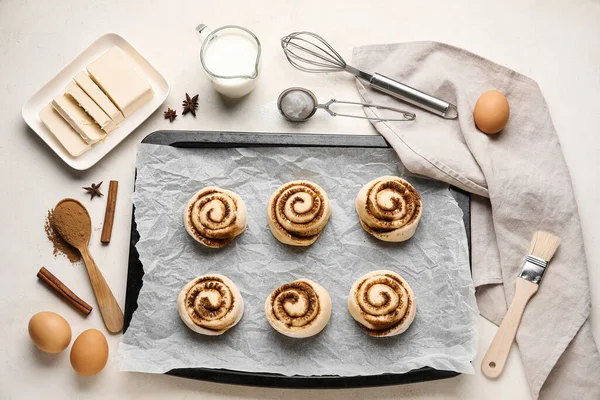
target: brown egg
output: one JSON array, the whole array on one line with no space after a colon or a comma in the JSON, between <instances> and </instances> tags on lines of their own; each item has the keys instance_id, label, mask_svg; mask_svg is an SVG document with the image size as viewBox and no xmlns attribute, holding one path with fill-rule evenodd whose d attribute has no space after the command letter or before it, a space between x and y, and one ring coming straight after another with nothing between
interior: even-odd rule
<instances>
[{"instance_id":1,"label":"brown egg","mask_svg":"<svg viewBox=\"0 0 600 400\"><path fill-rule=\"evenodd\" d=\"M501 131L506 125L508 121L510 113L509 103L506 98L501 92L495 90L491 90L482 94L477 101L474 110L474 120L479 130L487 134L495 134Z\"/></svg>"},{"instance_id":2,"label":"brown egg","mask_svg":"<svg viewBox=\"0 0 600 400\"><path fill-rule=\"evenodd\" d=\"M107 362L109 349L107 341L104 335L99 331L95 329L90 329L81 333L77 338L73 344L70 355L70 361L73 368L78 374L85 376L91 376L100 372L105 366Z\"/></svg>"},{"instance_id":3,"label":"brown egg","mask_svg":"<svg viewBox=\"0 0 600 400\"><path fill-rule=\"evenodd\" d=\"M71 328L67 321L61 316L52 312L39 312L30 319L28 326L29 335L34 344L41 350L47 353L57 353L61 352L67 348L71 340L72 335Z\"/></svg>"}]
</instances>

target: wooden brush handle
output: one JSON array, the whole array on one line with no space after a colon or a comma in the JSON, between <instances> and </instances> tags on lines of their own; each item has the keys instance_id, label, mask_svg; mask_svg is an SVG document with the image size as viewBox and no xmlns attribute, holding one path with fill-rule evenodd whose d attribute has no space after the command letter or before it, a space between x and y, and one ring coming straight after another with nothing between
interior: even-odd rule
<instances>
[{"instance_id":1,"label":"wooden brush handle","mask_svg":"<svg viewBox=\"0 0 600 400\"><path fill-rule=\"evenodd\" d=\"M502 373L509 353L517 332L525 307L532 296L537 292L539 285L517 277L515 295L509 308L489 348L482 361L481 369L484 375L490 378L496 378Z\"/></svg>"},{"instance_id":2,"label":"wooden brush handle","mask_svg":"<svg viewBox=\"0 0 600 400\"><path fill-rule=\"evenodd\" d=\"M80 250L97 300L99 309L103 318L106 328L112 333L117 333L122 331L124 322L124 318L123 313L111 290L90 254L86 246Z\"/></svg>"}]
</instances>

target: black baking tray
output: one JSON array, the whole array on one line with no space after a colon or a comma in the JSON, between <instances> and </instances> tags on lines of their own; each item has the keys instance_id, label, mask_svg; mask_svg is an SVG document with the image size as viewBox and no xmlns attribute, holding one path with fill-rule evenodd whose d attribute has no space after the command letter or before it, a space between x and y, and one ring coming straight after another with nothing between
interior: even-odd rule
<instances>
[{"instance_id":1,"label":"black baking tray","mask_svg":"<svg viewBox=\"0 0 600 400\"><path fill-rule=\"evenodd\" d=\"M202 131L179 131L162 130L151 133L141 143L179 147L194 148L261 147L335 147L358 148L389 148L389 145L382 136L374 135L308 134L295 134L240 132ZM449 378L460 374L453 371L446 371L425 367L402 374L388 374L346 377L334 376L288 376L277 374L239 371L222 369L194 368L171 369L167 374L181 377L222 383L264 387L291 388L320 388L324 389L369 387L404 384ZM139 237L134 213L132 219L126 298L124 316L124 333L128 327L133 314L137 307L137 299L142 286L143 268L136 247ZM470 250L471 245L470 228L470 198L469 194L451 186L451 191L462 211Z\"/></svg>"}]
</instances>

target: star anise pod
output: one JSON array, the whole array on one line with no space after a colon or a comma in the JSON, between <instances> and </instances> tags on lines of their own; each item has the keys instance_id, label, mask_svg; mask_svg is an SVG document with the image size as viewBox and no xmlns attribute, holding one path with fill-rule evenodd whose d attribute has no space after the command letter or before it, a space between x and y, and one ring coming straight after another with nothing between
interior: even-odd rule
<instances>
[{"instance_id":1,"label":"star anise pod","mask_svg":"<svg viewBox=\"0 0 600 400\"><path fill-rule=\"evenodd\" d=\"M198 96L200 95L196 94L195 96L191 97L186 92L186 99L181 103L184 108L182 115L188 114L186 113L190 112L195 118L196 116L196 110L198 107Z\"/></svg>"},{"instance_id":2,"label":"star anise pod","mask_svg":"<svg viewBox=\"0 0 600 400\"><path fill-rule=\"evenodd\" d=\"M102 197L103 195L99 189L103 182L102 180L100 183L96 185L97 184L92 183L90 187L84 187L82 188L88 191L88 192L91 196L91 201L95 196Z\"/></svg>"},{"instance_id":3,"label":"star anise pod","mask_svg":"<svg viewBox=\"0 0 600 400\"><path fill-rule=\"evenodd\" d=\"M177 116L177 115L176 111L170 108L168 108L168 110L164 112L164 118L170 120L170 122L173 122Z\"/></svg>"}]
</instances>

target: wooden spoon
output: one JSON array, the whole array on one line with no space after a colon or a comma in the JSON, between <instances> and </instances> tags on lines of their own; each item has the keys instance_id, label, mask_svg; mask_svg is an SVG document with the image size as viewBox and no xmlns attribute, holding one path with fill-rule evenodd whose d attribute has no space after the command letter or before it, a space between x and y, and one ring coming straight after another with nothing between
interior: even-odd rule
<instances>
[{"instance_id":1,"label":"wooden spoon","mask_svg":"<svg viewBox=\"0 0 600 400\"><path fill-rule=\"evenodd\" d=\"M79 250L84 261L98 304L100 311L107 329L112 333L117 333L123 330L124 318L123 313L119 305L104 278L90 254L88 247L91 234L91 219L87 210L79 201L71 198L67 198L60 201L54 209L53 213L54 219L53 224L63 239L71 245Z\"/></svg>"}]
</instances>

